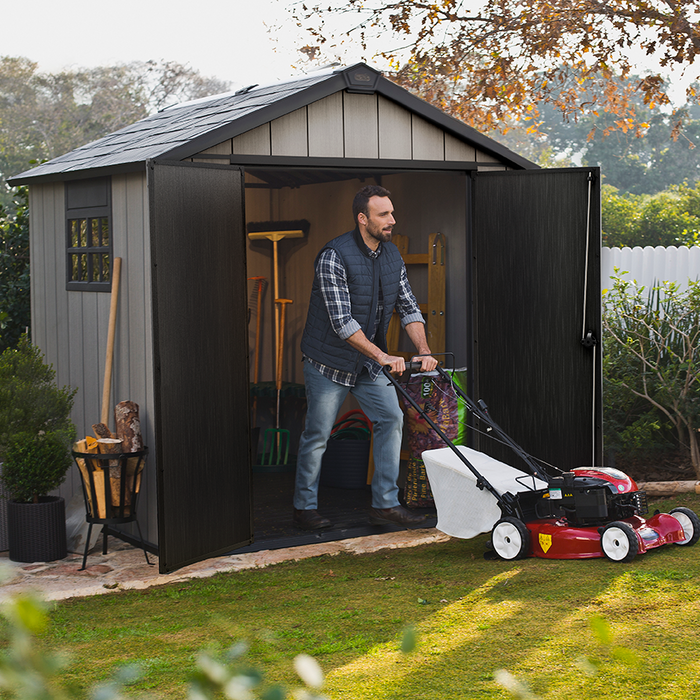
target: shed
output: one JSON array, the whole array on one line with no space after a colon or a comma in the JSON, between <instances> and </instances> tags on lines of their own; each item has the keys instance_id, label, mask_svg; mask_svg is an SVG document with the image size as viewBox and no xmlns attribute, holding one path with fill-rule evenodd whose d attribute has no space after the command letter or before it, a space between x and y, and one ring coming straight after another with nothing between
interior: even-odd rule
<instances>
[{"instance_id":1,"label":"shed","mask_svg":"<svg viewBox=\"0 0 700 700\"><path fill-rule=\"evenodd\" d=\"M410 252L426 252L429 234L440 231L446 238L446 347L467 370L470 395L486 400L495 418L527 451L563 468L602 463L600 323L600 175L596 168L542 169L395 85L365 63L174 106L12 178L11 183L30 185L32 335L57 371L57 382L79 388L73 416L79 432L86 435L100 414L112 259L123 258L112 397L137 401L150 454L139 517L147 540L159 551L161 572L252 545L255 476L251 464L251 352L254 324L248 324L249 277L272 278L271 245L246 237L247 222L307 219L309 235L279 244L282 294L290 299L284 355L286 381L303 383L299 345L310 293L315 255L327 240L353 227L350 202L362 183L380 183L391 191L398 222L395 231L410 236ZM272 295L267 291L261 336L261 380L273 380ZM510 455L477 433L472 445L508 462ZM81 489L75 469L61 491L67 498ZM426 277L409 272L418 299L426 292ZM278 517L291 520L291 494ZM347 536L356 530L346 523L344 530L326 536Z\"/></svg>"}]
</instances>

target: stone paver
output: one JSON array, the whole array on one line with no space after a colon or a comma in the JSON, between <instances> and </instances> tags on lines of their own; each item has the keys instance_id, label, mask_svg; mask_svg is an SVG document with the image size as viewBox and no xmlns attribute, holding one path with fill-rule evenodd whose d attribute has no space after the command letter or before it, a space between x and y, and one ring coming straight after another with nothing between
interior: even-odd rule
<instances>
[{"instance_id":1,"label":"stone paver","mask_svg":"<svg viewBox=\"0 0 700 700\"><path fill-rule=\"evenodd\" d=\"M149 554L153 567L146 563L143 551L110 537L108 555L102 555L100 550L88 557L86 571L79 571L83 557L75 553L58 562L29 564L8 561L6 552L2 565L0 592L0 603L20 593L33 591L46 600L60 600L76 597L110 593L118 590L141 589L187 580L212 576L217 573L264 567L286 561L294 561L322 555L336 555L343 552L354 554L370 553L385 549L394 549L446 541L449 537L435 529L422 529L386 533L345 540L213 558L183 568L171 574L159 574L157 557Z\"/></svg>"}]
</instances>

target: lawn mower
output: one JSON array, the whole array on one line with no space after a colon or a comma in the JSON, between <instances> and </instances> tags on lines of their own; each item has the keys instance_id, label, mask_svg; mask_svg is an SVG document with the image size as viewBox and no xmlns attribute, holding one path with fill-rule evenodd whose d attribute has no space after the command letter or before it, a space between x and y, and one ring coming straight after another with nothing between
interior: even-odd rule
<instances>
[{"instance_id":1,"label":"lawn mower","mask_svg":"<svg viewBox=\"0 0 700 700\"><path fill-rule=\"evenodd\" d=\"M437 528L452 537L467 538L491 531L490 548L485 557L515 560L531 556L552 559L581 559L603 557L615 562L629 562L637 555L666 544L693 546L700 537L700 519L690 508L678 507L667 513L656 512L649 517L646 495L629 476L616 469L604 467L581 467L566 471L533 458L502 430L492 418L485 403L472 401L441 366L424 376L438 376L451 386L457 398L484 430L470 426L509 447L525 467L518 469L466 446L456 446L414 400L402 384L402 378L420 370L420 362L410 362L403 376L396 379L385 366L383 373L443 441L447 447L423 451L422 455L438 514Z\"/></svg>"}]
</instances>

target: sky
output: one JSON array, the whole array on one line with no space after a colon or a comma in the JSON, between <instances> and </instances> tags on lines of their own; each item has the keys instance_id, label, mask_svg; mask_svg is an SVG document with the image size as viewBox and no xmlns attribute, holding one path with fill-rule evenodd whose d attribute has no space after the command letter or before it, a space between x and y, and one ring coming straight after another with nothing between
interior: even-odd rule
<instances>
[{"instance_id":1,"label":"sky","mask_svg":"<svg viewBox=\"0 0 700 700\"><path fill-rule=\"evenodd\" d=\"M162 59L176 61L199 71L202 75L232 82L232 87L277 81L300 73L292 67L300 59L295 40L302 37L286 9L289 0L131 0L110 3L93 0L33 0L28 4L5 1L2 10L3 30L0 45L0 55L23 56L37 63L42 72L57 72L63 69ZM282 24L282 28L269 32L270 28Z\"/></svg>"},{"instance_id":2,"label":"sky","mask_svg":"<svg viewBox=\"0 0 700 700\"><path fill-rule=\"evenodd\" d=\"M91 0L33 0L28 4L5 0L2 10L3 30L0 42L0 55L23 56L37 63L42 72L57 72L64 69L101 66L134 61L161 60L175 61L197 70L204 76L231 82L232 89L257 83L263 84L299 75L304 66L297 48L311 39L295 25L287 8L298 0L121 0L113 3ZM344 64L349 65L362 59L360 46L345 43ZM683 103L686 80L675 80L674 101ZM382 65L370 59L370 63L381 69ZM640 57L639 65L646 61L646 57Z\"/></svg>"}]
</instances>

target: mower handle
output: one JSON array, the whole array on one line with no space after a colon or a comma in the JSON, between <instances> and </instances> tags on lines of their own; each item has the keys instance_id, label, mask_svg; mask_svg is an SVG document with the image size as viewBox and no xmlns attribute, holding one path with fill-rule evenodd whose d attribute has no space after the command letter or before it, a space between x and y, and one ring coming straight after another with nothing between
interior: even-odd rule
<instances>
[{"instance_id":1,"label":"mower handle","mask_svg":"<svg viewBox=\"0 0 700 700\"><path fill-rule=\"evenodd\" d=\"M404 373L409 372L421 372L422 363L419 361L406 361ZM455 363L454 354L450 352L444 353L430 353L422 355L413 355L413 357L448 357L452 359L452 369L454 369ZM385 374L389 374L388 365L382 367Z\"/></svg>"},{"instance_id":2,"label":"mower handle","mask_svg":"<svg viewBox=\"0 0 700 700\"><path fill-rule=\"evenodd\" d=\"M533 475L549 484L550 478L534 461L492 418L484 401L480 400L476 403L457 385L442 367L438 364L436 371L441 378L453 385L455 393L462 400L469 411L479 420L488 426L489 430L493 430L495 435L526 463ZM421 415L423 415L421 410L406 391L401 382L408 383L411 371L420 370L421 362L406 362L406 370L399 380L391 374L388 366L381 367L388 380L396 387ZM443 440L448 447L452 448L462 462L467 465L477 478L477 486L481 483L486 483L488 490L494 494L499 502L503 504L504 500L468 462L445 437L439 428L430 420L428 416L424 416L427 422ZM443 353L454 357L453 353Z\"/></svg>"}]
</instances>

